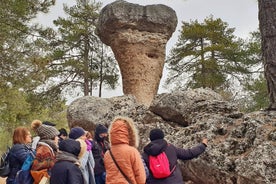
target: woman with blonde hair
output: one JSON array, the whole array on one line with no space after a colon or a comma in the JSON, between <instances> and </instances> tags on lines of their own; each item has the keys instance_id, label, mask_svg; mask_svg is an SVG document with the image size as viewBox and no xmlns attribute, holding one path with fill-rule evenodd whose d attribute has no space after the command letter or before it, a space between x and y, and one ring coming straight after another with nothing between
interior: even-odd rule
<instances>
[{"instance_id":1,"label":"woman with blonde hair","mask_svg":"<svg viewBox=\"0 0 276 184\"><path fill-rule=\"evenodd\" d=\"M104 164L106 168L106 184L117 184L119 183L124 184L132 183L130 184L145 184L146 178L145 169L139 152L137 149L139 141L138 136L138 132L136 128L132 119L125 117L116 117L111 124L109 128L109 138L111 146L110 150L105 153L104 158Z\"/></svg>"},{"instance_id":2,"label":"woman with blonde hair","mask_svg":"<svg viewBox=\"0 0 276 184\"><path fill-rule=\"evenodd\" d=\"M9 158L10 172L6 181L7 184L13 184L15 181L16 175L17 173L21 168L25 160L30 152L32 151L29 145L32 141L32 137L30 131L25 127L18 127L14 130L13 135L13 145L10 151Z\"/></svg>"}]
</instances>

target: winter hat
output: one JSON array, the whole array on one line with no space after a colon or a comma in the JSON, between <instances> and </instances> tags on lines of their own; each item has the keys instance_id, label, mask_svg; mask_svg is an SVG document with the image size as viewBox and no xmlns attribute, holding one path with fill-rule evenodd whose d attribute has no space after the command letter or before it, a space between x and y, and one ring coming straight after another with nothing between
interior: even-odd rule
<instances>
[{"instance_id":1,"label":"winter hat","mask_svg":"<svg viewBox=\"0 0 276 184\"><path fill-rule=\"evenodd\" d=\"M43 121L42 124L50 126L56 126L56 124L48 121Z\"/></svg>"},{"instance_id":2,"label":"winter hat","mask_svg":"<svg viewBox=\"0 0 276 184\"><path fill-rule=\"evenodd\" d=\"M40 120L34 120L31 125L31 126L34 131L40 138L41 139L48 139L52 140L53 139L57 136L59 135L59 131L53 126L50 126L43 124L42 123Z\"/></svg>"},{"instance_id":3,"label":"winter hat","mask_svg":"<svg viewBox=\"0 0 276 184\"><path fill-rule=\"evenodd\" d=\"M81 149L80 150L79 154L77 155L79 160L80 159L81 159L86 152L87 150L87 145L85 141L81 139L76 139L76 142L77 140L80 144Z\"/></svg>"},{"instance_id":4,"label":"winter hat","mask_svg":"<svg viewBox=\"0 0 276 184\"><path fill-rule=\"evenodd\" d=\"M64 135L62 136L67 136L68 134L66 130L67 129L62 128L60 129L59 130L59 136Z\"/></svg>"},{"instance_id":5,"label":"winter hat","mask_svg":"<svg viewBox=\"0 0 276 184\"><path fill-rule=\"evenodd\" d=\"M152 129L150 132L150 140L153 141L159 139L163 139L164 137L164 133L161 129L155 128L157 129Z\"/></svg>"},{"instance_id":6,"label":"winter hat","mask_svg":"<svg viewBox=\"0 0 276 184\"><path fill-rule=\"evenodd\" d=\"M81 151L81 146L80 142L73 139L66 139L64 140L59 142L59 149L60 151L64 151L75 155L76 156L78 156Z\"/></svg>"},{"instance_id":7,"label":"winter hat","mask_svg":"<svg viewBox=\"0 0 276 184\"><path fill-rule=\"evenodd\" d=\"M99 124L96 126L95 133L98 135L102 133L107 133L108 131L108 130L104 125L100 124Z\"/></svg>"},{"instance_id":8,"label":"winter hat","mask_svg":"<svg viewBox=\"0 0 276 184\"><path fill-rule=\"evenodd\" d=\"M74 139L76 139L84 135L86 134L84 133L86 133L84 129L80 127L75 127L71 129L69 134L69 138Z\"/></svg>"}]
</instances>

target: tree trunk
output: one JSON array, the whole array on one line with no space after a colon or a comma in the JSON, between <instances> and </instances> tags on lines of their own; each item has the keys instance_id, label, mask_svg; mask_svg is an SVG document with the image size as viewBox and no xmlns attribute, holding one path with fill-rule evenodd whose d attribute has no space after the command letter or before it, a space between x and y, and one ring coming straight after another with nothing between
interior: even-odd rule
<instances>
[{"instance_id":1,"label":"tree trunk","mask_svg":"<svg viewBox=\"0 0 276 184\"><path fill-rule=\"evenodd\" d=\"M267 85L269 94L270 104L267 110L276 110L276 0L258 0L259 8L259 25L261 34L262 44L262 51L264 64L264 68L265 76L267 81Z\"/></svg>"}]
</instances>

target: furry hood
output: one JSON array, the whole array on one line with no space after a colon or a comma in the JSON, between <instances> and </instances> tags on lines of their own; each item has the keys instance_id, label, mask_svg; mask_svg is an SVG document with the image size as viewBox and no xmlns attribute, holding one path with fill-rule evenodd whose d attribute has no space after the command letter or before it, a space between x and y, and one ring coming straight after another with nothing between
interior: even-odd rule
<instances>
[{"instance_id":1,"label":"furry hood","mask_svg":"<svg viewBox=\"0 0 276 184\"><path fill-rule=\"evenodd\" d=\"M111 145L122 144L127 144L129 145L137 148L139 144L138 131L132 119L131 118L123 117L116 117L111 124L108 131L109 135L109 141Z\"/></svg>"}]
</instances>

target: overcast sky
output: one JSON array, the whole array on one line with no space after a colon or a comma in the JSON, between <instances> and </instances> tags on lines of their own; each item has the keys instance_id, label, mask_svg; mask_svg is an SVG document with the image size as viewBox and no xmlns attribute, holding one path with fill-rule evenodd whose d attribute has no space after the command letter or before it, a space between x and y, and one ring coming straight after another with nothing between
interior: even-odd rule
<instances>
[{"instance_id":1,"label":"overcast sky","mask_svg":"<svg viewBox=\"0 0 276 184\"><path fill-rule=\"evenodd\" d=\"M221 18L223 21L228 23L230 28L235 28L234 34L239 37L243 38L247 38L250 32L258 30L258 7L257 0L190 0L127 0L128 2L142 5L157 4L163 4L168 6L175 10L178 18L178 25L174 33L169 41L167 45L167 53L176 42L182 23L182 21L189 22L192 20L197 20L201 22L208 16L212 15L216 18ZM42 24L49 26L53 25L52 22L54 20L59 16L64 16L62 7L65 2L69 6L74 4L75 0L57 0L55 6L51 8L49 14L39 14L38 21ZM106 91L103 93L103 97L108 97L113 96L122 95L122 89L118 89L114 91ZM114 2L114 0L102 0L103 6L108 4ZM162 88L162 84L160 84L159 93L164 92L168 92ZM162 82L166 77L163 75Z\"/></svg>"}]
</instances>

